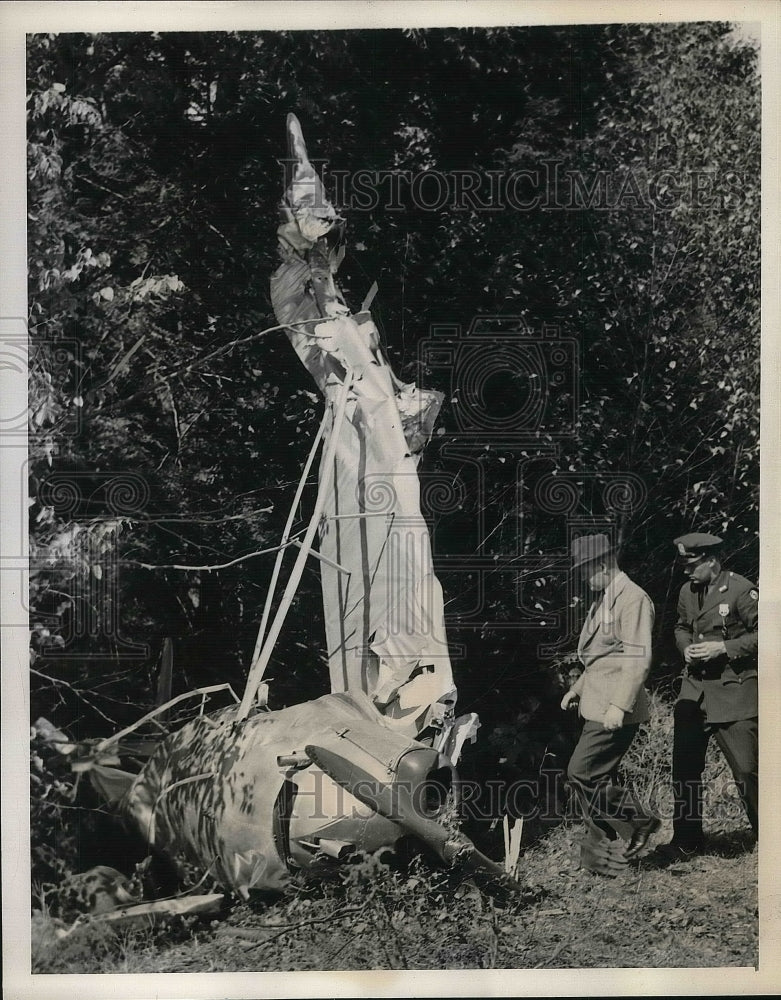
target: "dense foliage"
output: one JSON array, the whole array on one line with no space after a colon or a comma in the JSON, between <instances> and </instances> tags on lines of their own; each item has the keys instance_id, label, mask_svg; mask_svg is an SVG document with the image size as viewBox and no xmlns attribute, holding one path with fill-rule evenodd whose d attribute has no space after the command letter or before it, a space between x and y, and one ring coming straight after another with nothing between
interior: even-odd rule
<instances>
[{"instance_id":1,"label":"dense foliage","mask_svg":"<svg viewBox=\"0 0 781 1000\"><path fill-rule=\"evenodd\" d=\"M273 267L286 111L299 113L312 155L328 160L325 178L348 215L347 254L339 279L356 309L375 278L381 288L373 308L392 363L403 378L448 391L439 431L424 462L423 476L452 490L446 503L432 486L430 508L463 709L519 727L517 758L539 761L558 728L551 662L572 647L564 556L573 526L613 524L625 548L627 568L657 602L659 680L676 668L668 643L675 593L671 538L693 528L725 534L733 569L757 577L759 329L759 89L755 51L734 38L727 24L287 33L36 35L29 42L29 246L33 707L78 738L130 722L154 702L163 639L173 637L174 693L221 680L242 688L271 568L269 556L235 560L276 544L321 405L282 333L274 331L267 287ZM316 571L309 570L272 661L271 706L324 692L327 683ZM543 388L544 413L521 428L513 420L535 389L515 353L522 323L576 344L578 360ZM434 363L424 344L436 324L469 330L474 317L501 317L505 333L488 339L477 371ZM468 435L476 394L484 393L494 417L493 435ZM551 366L551 344L533 348Z\"/></svg>"}]
</instances>

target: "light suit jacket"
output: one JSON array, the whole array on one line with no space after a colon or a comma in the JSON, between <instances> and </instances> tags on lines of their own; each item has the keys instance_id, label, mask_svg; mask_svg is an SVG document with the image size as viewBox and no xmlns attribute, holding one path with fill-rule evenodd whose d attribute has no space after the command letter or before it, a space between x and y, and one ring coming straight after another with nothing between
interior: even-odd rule
<instances>
[{"instance_id":1,"label":"light suit jacket","mask_svg":"<svg viewBox=\"0 0 781 1000\"><path fill-rule=\"evenodd\" d=\"M651 648L654 607L650 597L621 571L606 589L601 600L596 598L583 625L578 646L578 655L585 669L572 688L580 697L579 712L584 719L601 722L611 702L625 711L624 724L640 723L648 720L648 704L643 685L651 666Z\"/></svg>"}]
</instances>

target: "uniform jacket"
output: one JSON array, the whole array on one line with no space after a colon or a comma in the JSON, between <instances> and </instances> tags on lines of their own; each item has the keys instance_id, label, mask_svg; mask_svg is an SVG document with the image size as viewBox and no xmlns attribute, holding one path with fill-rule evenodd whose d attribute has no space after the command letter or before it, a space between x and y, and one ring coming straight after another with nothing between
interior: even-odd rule
<instances>
[{"instance_id":1,"label":"uniform jacket","mask_svg":"<svg viewBox=\"0 0 781 1000\"><path fill-rule=\"evenodd\" d=\"M704 663L700 669L695 661L684 670L679 699L701 701L708 721L712 723L723 723L752 718L758 715L757 675L757 655L758 593L753 583L737 574L724 570L712 582L700 608L698 594L689 581L681 588L678 604L678 618L675 630L676 643L681 653L691 644L701 641L725 641L727 654Z\"/></svg>"},{"instance_id":2,"label":"uniform jacket","mask_svg":"<svg viewBox=\"0 0 781 1000\"><path fill-rule=\"evenodd\" d=\"M579 712L584 719L601 722L611 702L625 711L624 725L648 720L647 698L643 686L651 665L651 638L654 615L653 603L646 593L621 572L613 579L601 598L596 598L583 625L578 646L578 654L585 670L572 688L580 697Z\"/></svg>"}]
</instances>

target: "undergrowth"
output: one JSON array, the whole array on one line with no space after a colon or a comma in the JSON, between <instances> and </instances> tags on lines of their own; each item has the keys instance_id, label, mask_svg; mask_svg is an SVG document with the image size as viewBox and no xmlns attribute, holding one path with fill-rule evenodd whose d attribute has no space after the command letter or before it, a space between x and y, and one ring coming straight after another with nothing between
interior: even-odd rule
<instances>
[{"instance_id":1,"label":"undergrowth","mask_svg":"<svg viewBox=\"0 0 781 1000\"><path fill-rule=\"evenodd\" d=\"M649 722L641 727L623 760L621 766L625 780L631 785L640 800L663 820L671 820L673 812L672 777L671 768L673 736L673 707L657 693L649 693ZM706 830L723 831L744 823L743 805L729 767L716 742L713 738L708 748L703 779L704 787L704 813Z\"/></svg>"},{"instance_id":2,"label":"undergrowth","mask_svg":"<svg viewBox=\"0 0 781 1000\"><path fill-rule=\"evenodd\" d=\"M300 879L284 898L257 897L248 902L235 901L226 919L185 918L161 927L119 932L88 922L64 939L57 937L58 924L40 903L33 917L33 972L169 972L412 969L441 969L751 965L757 960L756 853L726 764L714 744L708 752L706 776L706 828L714 849L681 866L664 867L650 856L613 881L584 871L578 867L578 841L583 827L575 816L566 816L536 841L524 845L518 869L523 891L504 898L484 894L467 878L439 868L417 855L406 863L382 853L332 868L330 880ZM665 821L654 842L670 838L672 710L659 696L651 696L651 722L642 728L624 761L624 779Z\"/></svg>"}]
</instances>

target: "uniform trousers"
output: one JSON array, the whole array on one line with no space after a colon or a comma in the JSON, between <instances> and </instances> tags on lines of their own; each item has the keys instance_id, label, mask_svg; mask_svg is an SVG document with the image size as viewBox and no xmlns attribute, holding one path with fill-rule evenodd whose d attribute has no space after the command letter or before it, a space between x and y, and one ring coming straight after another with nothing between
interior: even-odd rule
<instances>
[{"instance_id":1,"label":"uniform trousers","mask_svg":"<svg viewBox=\"0 0 781 1000\"><path fill-rule=\"evenodd\" d=\"M754 833L758 836L758 719L754 718L716 724L708 722L701 702L685 699L677 702L674 711L674 738L672 772L675 806L673 821L674 840L684 845L698 846L702 842L703 790L702 776L705 766L706 752L710 737L714 735L730 767Z\"/></svg>"},{"instance_id":2,"label":"uniform trousers","mask_svg":"<svg viewBox=\"0 0 781 1000\"><path fill-rule=\"evenodd\" d=\"M616 839L616 828L609 820L618 820L619 825L632 825L650 818L650 813L645 810L633 793L617 782L617 770L621 760L631 744L638 729L638 724L625 725L611 731L605 730L601 722L585 720L582 732L568 765L567 776L580 801L586 820L594 824L611 839Z\"/></svg>"}]
</instances>

